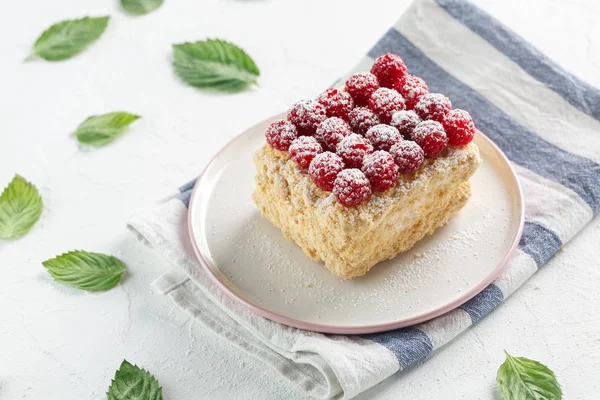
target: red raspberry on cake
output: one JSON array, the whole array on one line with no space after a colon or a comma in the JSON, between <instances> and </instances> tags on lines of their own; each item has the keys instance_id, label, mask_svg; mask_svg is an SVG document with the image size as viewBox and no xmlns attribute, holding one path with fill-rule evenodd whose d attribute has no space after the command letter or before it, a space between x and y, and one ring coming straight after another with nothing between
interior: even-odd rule
<instances>
[{"instance_id":1,"label":"red raspberry on cake","mask_svg":"<svg viewBox=\"0 0 600 400\"><path fill-rule=\"evenodd\" d=\"M325 107L327 117L338 117L347 120L348 114L354 107L354 102L351 96L348 92L344 92L334 88L331 88L320 94L317 101Z\"/></svg>"},{"instance_id":2,"label":"red raspberry on cake","mask_svg":"<svg viewBox=\"0 0 600 400\"><path fill-rule=\"evenodd\" d=\"M404 80L407 74L407 68L402 59L396 55L388 53L376 59L371 69L371 73L376 76L381 86L389 88L393 88L395 84Z\"/></svg>"},{"instance_id":3,"label":"red raspberry on cake","mask_svg":"<svg viewBox=\"0 0 600 400\"><path fill-rule=\"evenodd\" d=\"M318 125L326 119L326 111L323 105L313 100L301 100L293 105L292 108L288 111L287 118L290 122L296 126L299 135L313 135L317 129Z\"/></svg>"},{"instance_id":4,"label":"red raspberry on cake","mask_svg":"<svg viewBox=\"0 0 600 400\"><path fill-rule=\"evenodd\" d=\"M294 161L303 169L307 169L315 156L323 151L322 147L314 137L310 136L301 136L293 141L289 147L289 157Z\"/></svg>"},{"instance_id":5,"label":"red raspberry on cake","mask_svg":"<svg viewBox=\"0 0 600 400\"><path fill-rule=\"evenodd\" d=\"M314 137L322 144L326 150L335 151L337 144L345 137L352 133L349 124L342 119L337 117L331 117L322 122L317 129Z\"/></svg>"},{"instance_id":6,"label":"red raspberry on cake","mask_svg":"<svg viewBox=\"0 0 600 400\"><path fill-rule=\"evenodd\" d=\"M296 139L298 135L296 127L293 124L286 120L278 120L271 123L265 133L266 139L269 144L275 149L283 151L287 151L291 143Z\"/></svg>"},{"instance_id":7,"label":"red raspberry on cake","mask_svg":"<svg viewBox=\"0 0 600 400\"><path fill-rule=\"evenodd\" d=\"M383 123L389 123L394 112L402 110L405 108L404 99L396 90L383 87L376 90L370 97L368 107L377 114Z\"/></svg>"},{"instance_id":8,"label":"red raspberry on cake","mask_svg":"<svg viewBox=\"0 0 600 400\"><path fill-rule=\"evenodd\" d=\"M424 80L419 77L411 75L407 75L403 81L398 81L394 88L401 94L405 101L406 109L412 110L423 96L429 93L428 88Z\"/></svg>"},{"instance_id":9,"label":"red raspberry on cake","mask_svg":"<svg viewBox=\"0 0 600 400\"><path fill-rule=\"evenodd\" d=\"M372 190L376 192L383 192L394 186L399 176L399 168L396 164L391 154L386 151L379 150L365 156L363 163L362 171L368 179L371 184Z\"/></svg>"},{"instance_id":10,"label":"red raspberry on cake","mask_svg":"<svg viewBox=\"0 0 600 400\"><path fill-rule=\"evenodd\" d=\"M370 182L360 169L352 168L350 169L345 169L338 174L334 182L333 193L337 201L342 205L348 207L360 205L370 197L371 191Z\"/></svg>"},{"instance_id":11,"label":"red raspberry on cake","mask_svg":"<svg viewBox=\"0 0 600 400\"><path fill-rule=\"evenodd\" d=\"M475 130L473 120L468 112L460 109L454 109L448 113L443 123L448 139L450 145L459 146L465 145L471 142L474 136Z\"/></svg>"},{"instance_id":12,"label":"red raspberry on cake","mask_svg":"<svg viewBox=\"0 0 600 400\"><path fill-rule=\"evenodd\" d=\"M353 131L362 135L366 134L367 130L372 127L380 123L380 119L374 112L369 109L365 107L358 107L349 112L349 122L351 127Z\"/></svg>"},{"instance_id":13,"label":"red raspberry on cake","mask_svg":"<svg viewBox=\"0 0 600 400\"><path fill-rule=\"evenodd\" d=\"M402 136L406 139L410 139L412 136L412 132L417 125L422 121L420 117L412 110L403 110L394 113L391 120L390 125L396 128Z\"/></svg>"},{"instance_id":14,"label":"red raspberry on cake","mask_svg":"<svg viewBox=\"0 0 600 400\"><path fill-rule=\"evenodd\" d=\"M399 172L405 174L416 171L420 167L424 160L424 151L419 145L412 141L403 141L398 143L397 143L390 149L390 153L393 157L396 164L399 168Z\"/></svg>"},{"instance_id":15,"label":"red raspberry on cake","mask_svg":"<svg viewBox=\"0 0 600 400\"><path fill-rule=\"evenodd\" d=\"M371 95L379 88L379 84L375 75L368 72L360 72L351 76L345 83L345 89L351 96L356 106L366 106Z\"/></svg>"},{"instance_id":16,"label":"red raspberry on cake","mask_svg":"<svg viewBox=\"0 0 600 400\"><path fill-rule=\"evenodd\" d=\"M436 158L446 146L448 141L447 137L442 124L436 121L427 120L422 122L413 130L412 137L413 139L423 150L425 157L430 158Z\"/></svg>"},{"instance_id":17,"label":"red raspberry on cake","mask_svg":"<svg viewBox=\"0 0 600 400\"><path fill-rule=\"evenodd\" d=\"M439 122L443 122L445 116L449 113L452 108L450 100L444 95L437 93L428 93L421 98L414 108L415 112L424 120L433 120Z\"/></svg>"},{"instance_id":18,"label":"red raspberry on cake","mask_svg":"<svg viewBox=\"0 0 600 400\"><path fill-rule=\"evenodd\" d=\"M314 183L321 189L329 192L333 190L334 181L337 176L344 168L344 163L341 157L332 152L326 151L314 157L314 158L310 164L308 172Z\"/></svg>"},{"instance_id":19,"label":"red raspberry on cake","mask_svg":"<svg viewBox=\"0 0 600 400\"><path fill-rule=\"evenodd\" d=\"M363 137L355 133L353 133L343 139L337 146L337 153L343 160L347 168L361 168L365 155L369 154L373 152L373 147L370 142Z\"/></svg>"},{"instance_id":20,"label":"red raspberry on cake","mask_svg":"<svg viewBox=\"0 0 600 400\"><path fill-rule=\"evenodd\" d=\"M403 140L403 139L399 132L395 127L388 125L380 124L370 128L365 135L365 136L373 146L375 150L383 150L388 151L396 143Z\"/></svg>"}]
</instances>

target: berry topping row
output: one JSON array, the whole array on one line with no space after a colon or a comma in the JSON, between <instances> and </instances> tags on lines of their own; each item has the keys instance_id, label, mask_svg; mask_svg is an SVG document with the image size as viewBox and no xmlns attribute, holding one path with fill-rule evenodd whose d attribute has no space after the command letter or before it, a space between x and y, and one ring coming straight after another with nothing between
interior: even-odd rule
<instances>
[{"instance_id":1,"label":"berry topping row","mask_svg":"<svg viewBox=\"0 0 600 400\"><path fill-rule=\"evenodd\" d=\"M287 119L273 122L266 131L266 140L275 149L288 152L290 158L302 169L306 170L315 184L323 190L332 192L339 203L348 207L359 205L368 199L373 192L383 192L394 186L400 174L408 174L418 170L425 158L437 158L448 145L463 146L471 142L475 129L471 116L466 111L452 108L450 100L442 94L429 92L427 85L420 77L410 75L402 59L398 55L387 54L377 58L370 72L360 72L353 75L346 81L344 89L331 88L320 94L316 100L303 100L294 104L287 114Z\"/></svg>"}]
</instances>

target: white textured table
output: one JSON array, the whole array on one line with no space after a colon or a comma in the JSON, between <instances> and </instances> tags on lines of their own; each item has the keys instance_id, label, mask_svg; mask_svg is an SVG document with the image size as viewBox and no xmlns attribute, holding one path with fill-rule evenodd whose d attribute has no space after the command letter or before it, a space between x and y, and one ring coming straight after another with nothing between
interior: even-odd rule
<instances>
[{"instance_id":1,"label":"white textured table","mask_svg":"<svg viewBox=\"0 0 600 400\"><path fill-rule=\"evenodd\" d=\"M361 6L349 6L350 1L197 0L166 0L163 9L143 17L131 18L118 11L115 1L35 0L10 3L0 14L0 185L6 184L16 172L38 185L46 205L41 222L22 240L0 243L0 399L104 399L111 377L123 358L142 365L158 376L168 399L292 399L300 397L279 376L215 337L160 296L152 294L147 286L166 266L126 231L125 220L138 208L163 197L176 186L199 173L215 151L244 128L284 108L297 99L314 96L354 64L406 8L408 1L372 0ZM393 377L359 397L363 399L450 399L494 399L496 369L503 360L502 349L543 361L556 371L568 399L595 399L600 388L600 312L598 243L600 239L600 219L596 219L540 272L490 316L418 367ZM600 4L592 0L479 1L481 5L569 70L600 87ZM174 77L169 62L170 44L208 37L226 38L244 47L262 68L261 88L237 95L209 95L185 86ZM115 254L127 263L130 274L122 285L105 294L89 294L53 283L40 262L65 251L79 249ZM47 26L62 19L103 14L113 15L105 35L82 55L62 63L22 62L35 38ZM69 133L87 116L122 109L144 116L125 136L112 145L95 151L81 151Z\"/></svg>"}]
</instances>

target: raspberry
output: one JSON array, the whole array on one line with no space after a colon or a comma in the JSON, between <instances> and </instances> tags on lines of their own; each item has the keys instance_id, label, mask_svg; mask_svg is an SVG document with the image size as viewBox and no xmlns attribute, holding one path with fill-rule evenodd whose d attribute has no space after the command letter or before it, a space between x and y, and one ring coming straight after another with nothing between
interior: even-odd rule
<instances>
[{"instance_id":1,"label":"raspberry","mask_svg":"<svg viewBox=\"0 0 600 400\"><path fill-rule=\"evenodd\" d=\"M405 100L406 106L407 109L412 110L423 96L429 93L428 88L424 80L417 76L407 75L403 81L399 81L394 87L402 96Z\"/></svg>"},{"instance_id":2,"label":"raspberry","mask_svg":"<svg viewBox=\"0 0 600 400\"><path fill-rule=\"evenodd\" d=\"M289 148L289 154L291 159L297 163L300 167L304 169L308 168L311 162L315 156L323 151L322 147L314 137L308 136L301 136L293 141Z\"/></svg>"},{"instance_id":3,"label":"raspberry","mask_svg":"<svg viewBox=\"0 0 600 400\"><path fill-rule=\"evenodd\" d=\"M424 153L422 148L414 142L410 141L403 141L396 144L390 149L390 153L393 157L395 162L399 168L399 172L404 174L413 172L419 168L424 159Z\"/></svg>"},{"instance_id":4,"label":"raspberry","mask_svg":"<svg viewBox=\"0 0 600 400\"><path fill-rule=\"evenodd\" d=\"M337 153L343 160L347 168L361 168L362 166L364 156L373 152L373 145L363 137L355 133L353 133L343 139L337 146Z\"/></svg>"},{"instance_id":5,"label":"raspberry","mask_svg":"<svg viewBox=\"0 0 600 400\"><path fill-rule=\"evenodd\" d=\"M313 135L315 132L319 124L326 119L326 111L323 105L313 100L303 100L294 104L290 110L288 111L287 118L291 123L295 125L298 130L299 135Z\"/></svg>"},{"instance_id":6,"label":"raspberry","mask_svg":"<svg viewBox=\"0 0 600 400\"><path fill-rule=\"evenodd\" d=\"M380 123L380 119L374 112L369 109L365 107L358 107L349 112L349 122L351 127L353 131L362 135L366 133L368 129Z\"/></svg>"},{"instance_id":7,"label":"raspberry","mask_svg":"<svg viewBox=\"0 0 600 400\"><path fill-rule=\"evenodd\" d=\"M362 171L368 179L370 181L373 191L379 192L383 192L394 186L398 178L399 173L399 169L395 162L393 157L386 151L379 150L365 156Z\"/></svg>"},{"instance_id":8,"label":"raspberry","mask_svg":"<svg viewBox=\"0 0 600 400\"><path fill-rule=\"evenodd\" d=\"M331 117L322 122L317 129L314 137L323 145L326 150L335 151L337 144L345 137L352 133L349 125L343 119L336 117Z\"/></svg>"},{"instance_id":9,"label":"raspberry","mask_svg":"<svg viewBox=\"0 0 600 400\"><path fill-rule=\"evenodd\" d=\"M454 109L448 113L443 123L449 142L449 144L458 146L465 145L471 142L474 136L475 130L473 120L468 112L460 109Z\"/></svg>"},{"instance_id":10,"label":"raspberry","mask_svg":"<svg viewBox=\"0 0 600 400\"><path fill-rule=\"evenodd\" d=\"M442 123L445 117L452 108L450 100L444 95L437 93L428 93L421 98L413 110L424 120L434 120Z\"/></svg>"},{"instance_id":11,"label":"raspberry","mask_svg":"<svg viewBox=\"0 0 600 400\"><path fill-rule=\"evenodd\" d=\"M435 158L445 147L448 141L444 130L442 124L436 121L423 121L417 125L412 134L414 141L423 149L425 157L430 158Z\"/></svg>"},{"instance_id":12,"label":"raspberry","mask_svg":"<svg viewBox=\"0 0 600 400\"><path fill-rule=\"evenodd\" d=\"M345 169L338 174L334 182L333 193L337 201L344 206L349 207L359 205L369 198L371 194L371 189L369 181L360 169L352 168L350 169Z\"/></svg>"},{"instance_id":13,"label":"raspberry","mask_svg":"<svg viewBox=\"0 0 600 400\"><path fill-rule=\"evenodd\" d=\"M309 167L309 175L317 186L323 190L332 192L335 179L340 172L344 169L344 163L341 157L334 153L327 151L315 156Z\"/></svg>"},{"instance_id":14,"label":"raspberry","mask_svg":"<svg viewBox=\"0 0 600 400\"><path fill-rule=\"evenodd\" d=\"M278 150L287 151L289 147L293 140L297 138L297 130L295 126L288 121L284 120L278 120L271 123L267 129L265 133L266 139L269 144L274 148Z\"/></svg>"},{"instance_id":15,"label":"raspberry","mask_svg":"<svg viewBox=\"0 0 600 400\"><path fill-rule=\"evenodd\" d=\"M383 123L389 123L394 112L402 110L405 108L404 100L400 94L396 90L387 88L378 88L371 96L369 100L369 108L377 114Z\"/></svg>"},{"instance_id":16,"label":"raspberry","mask_svg":"<svg viewBox=\"0 0 600 400\"><path fill-rule=\"evenodd\" d=\"M379 88L379 84L375 75L368 72L360 72L351 76L345 83L345 89L351 96L356 106L366 106L371 95Z\"/></svg>"},{"instance_id":17,"label":"raspberry","mask_svg":"<svg viewBox=\"0 0 600 400\"><path fill-rule=\"evenodd\" d=\"M403 110L394 113L391 120L390 125L398 129L399 133L406 139L410 139L412 135L412 132L417 125L422 121L420 117L412 110Z\"/></svg>"},{"instance_id":18,"label":"raspberry","mask_svg":"<svg viewBox=\"0 0 600 400\"><path fill-rule=\"evenodd\" d=\"M403 81L407 73L407 68L401 58L396 55L388 53L376 59L371 69L371 73L376 76L381 86L391 88L399 82Z\"/></svg>"},{"instance_id":19,"label":"raspberry","mask_svg":"<svg viewBox=\"0 0 600 400\"><path fill-rule=\"evenodd\" d=\"M338 117L346 120L349 112L353 109L354 105L352 98L348 92L343 92L335 88L331 88L320 94L317 101L325 107L327 117Z\"/></svg>"},{"instance_id":20,"label":"raspberry","mask_svg":"<svg viewBox=\"0 0 600 400\"><path fill-rule=\"evenodd\" d=\"M389 151L390 147L403 139L399 132L395 127L388 125L380 124L370 128L365 135L365 136L373 146L375 150L382 150Z\"/></svg>"}]
</instances>

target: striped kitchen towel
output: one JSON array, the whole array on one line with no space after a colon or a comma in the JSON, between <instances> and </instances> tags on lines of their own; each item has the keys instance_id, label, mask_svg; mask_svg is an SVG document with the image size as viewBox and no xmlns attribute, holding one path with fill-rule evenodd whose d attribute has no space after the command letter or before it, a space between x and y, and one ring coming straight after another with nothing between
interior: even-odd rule
<instances>
[{"instance_id":1,"label":"striped kitchen towel","mask_svg":"<svg viewBox=\"0 0 600 400\"><path fill-rule=\"evenodd\" d=\"M425 358L488 314L539 269L600 210L600 92L564 70L497 21L470 3L460 0L416 0L406 13L369 52L367 57L353 70L368 70L374 58L388 52L400 54L411 72L425 79L431 91L447 94L456 108L469 110L476 123L510 158L522 184L526 203L526 220L522 238L515 256L494 283L464 305L429 322L405 329L359 336L333 336L293 329L257 316L221 292L196 262L187 237L186 208L193 183L184 186L178 196L141 212L130 220L130 226L174 266L174 270L157 279L155 287L223 338L237 345L280 373L307 394L321 399L353 397L395 373Z\"/></svg>"}]
</instances>

